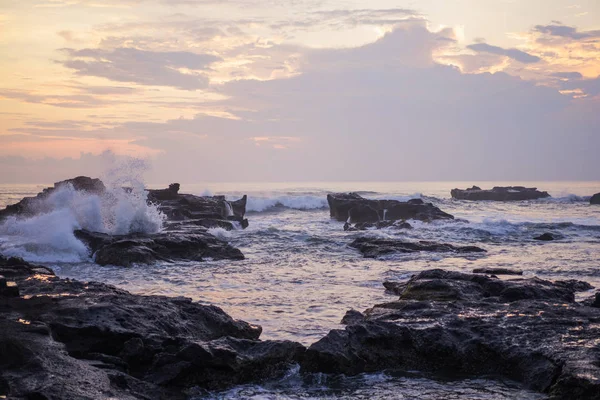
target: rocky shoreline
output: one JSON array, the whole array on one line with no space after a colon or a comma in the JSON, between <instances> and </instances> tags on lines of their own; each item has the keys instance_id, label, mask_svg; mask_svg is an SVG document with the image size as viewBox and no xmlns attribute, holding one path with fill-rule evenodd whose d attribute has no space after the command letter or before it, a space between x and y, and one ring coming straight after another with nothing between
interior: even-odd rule
<instances>
[{"instance_id":1,"label":"rocky shoreline","mask_svg":"<svg viewBox=\"0 0 600 400\"><path fill-rule=\"evenodd\" d=\"M184 399L197 388L220 389L243 383L275 378L286 371L305 352L302 344L286 341L260 341L261 328L232 318L216 306L198 304L186 298L134 295L106 284L95 282L82 282L56 277L50 269L27 263L20 259L0 257L0 274L17 285L19 293L0 294L0 395L13 399L103 399L108 398L131 399Z\"/></svg>"},{"instance_id":2,"label":"rocky shoreline","mask_svg":"<svg viewBox=\"0 0 600 400\"><path fill-rule=\"evenodd\" d=\"M0 256L0 398L17 399L184 399L209 391L279 379L295 367L303 377L316 373L355 375L366 372L421 372L438 379L461 379L470 378L509 379L555 399L600 399L600 293L587 283L575 280L555 281L521 277L523 270L504 268L475 269L472 274L437 269L425 270L404 281L383 281L385 292L398 298L363 311L349 310L342 319L345 329L335 329L308 347L289 340L259 340L263 328L234 319L217 306L197 303L188 298L136 295L101 282L84 282L57 277L50 268ZM242 229L249 225L245 217L247 197L228 202L223 196L206 197L181 194L177 183L166 189L147 191L147 200L167 216L163 230L155 233L132 232L122 236L76 229L74 236L86 244L96 264L126 266L159 262L194 261L244 258L242 252L210 234L209 228ZM453 216L418 198L407 202L365 199L354 193L328 195L331 218L346 224L344 230L355 231L377 228L413 229L406 220L454 220ZM480 247L362 236L347 244L368 258L383 258L388 255L421 252L436 252L475 256L487 252ZM29 217L47 211L46 199L55 191L65 187L102 197L107 192L102 181L80 177L60 183L1 212L0 218ZM576 301L576 293L585 292L585 301Z\"/></svg>"},{"instance_id":3,"label":"rocky shoreline","mask_svg":"<svg viewBox=\"0 0 600 400\"><path fill-rule=\"evenodd\" d=\"M426 270L404 282L384 282L385 290L399 296L399 300L377 305L363 312L350 310L341 322L347 325L344 330L334 330L308 348L291 341L260 341L261 328L232 318L216 306L198 304L186 298L135 295L102 283L57 278L49 268L30 264L20 259L0 257L0 274L19 291L0 292L0 395L13 399L44 399L61 398L100 399L111 397L122 399L184 399L202 390L219 390L246 383L277 379L298 363L302 374L321 373L354 375L365 372L396 371L419 371L441 379L488 378L507 378L521 383L527 388L547 394L552 399L600 399L600 293L581 303L575 301L575 292L591 290L588 283L577 281L547 281L536 278L502 280L488 274L470 274L439 270Z\"/></svg>"}]
</instances>

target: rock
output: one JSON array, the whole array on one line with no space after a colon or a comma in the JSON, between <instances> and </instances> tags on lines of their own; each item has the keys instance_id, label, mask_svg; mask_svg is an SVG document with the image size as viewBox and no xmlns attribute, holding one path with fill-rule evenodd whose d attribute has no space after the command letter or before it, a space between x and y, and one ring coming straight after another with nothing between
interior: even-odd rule
<instances>
[{"instance_id":1,"label":"rock","mask_svg":"<svg viewBox=\"0 0 600 400\"><path fill-rule=\"evenodd\" d=\"M364 315L358 311L354 310L348 310L342 319L340 323L345 325L360 322L364 320Z\"/></svg>"},{"instance_id":2,"label":"rock","mask_svg":"<svg viewBox=\"0 0 600 400\"><path fill-rule=\"evenodd\" d=\"M240 228L246 228L249 222L244 218L246 210L247 197L245 194L241 199L234 201L227 201L224 196L197 196L189 194L179 194L180 185L177 183L173 183L166 189L148 190L148 201L157 205L159 210L171 221L190 221L198 225L210 228L215 227L222 227L225 229L235 229L234 222L238 223Z\"/></svg>"},{"instance_id":3,"label":"rock","mask_svg":"<svg viewBox=\"0 0 600 400\"><path fill-rule=\"evenodd\" d=\"M198 304L186 298L134 295L111 286L95 282L85 283L56 277L51 271L16 259L8 260L0 256L0 275L14 276L21 289L21 297L0 298L0 397L30 399L148 399L153 398L186 399L191 388L222 389L236 385L276 378L284 374L292 364L298 362L305 350L302 345L288 341L259 341L261 328L232 318L216 306Z\"/></svg>"},{"instance_id":4,"label":"rock","mask_svg":"<svg viewBox=\"0 0 600 400\"><path fill-rule=\"evenodd\" d=\"M402 229L414 229L410 223L403 221L379 221L375 223L366 222L360 223L353 225L347 222L344 225L344 231L362 231L372 229L377 229L390 228L399 230Z\"/></svg>"},{"instance_id":5,"label":"rock","mask_svg":"<svg viewBox=\"0 0 600 400\"><path fill-rule=\"evenodd\" d=\"M477 201L482 200L505 201L515 201L532 200L550 197L549 193L539 191L535 188L526 188L521 186L501 187L495 187L490 190L484 190L474 185L473 187L465 190L459 189L452 189L451 194L452 198L462 200L468 200Z\"/></svg>"},{"instance_id":6,"label":"rock","mask_svg":"<svg viewBox=\"0 0 600 400\"><path fill-rule=\"evenodd\" d=\"M358 204L348 210L348 220L352 223L375 223L380 221L380 217L378 211L374 208L369 205L362 204Z\"/></svg>"},{"instance_id":7,"label":"rock","mask_svg":"<svg viewBox=\"0 0 600 400\"><path fill-rule=\"evenodd\" d=\"M533 238L534 240L543 241L552 241L558 239L558 236L551 233L545 233L543 234Z\"/></svg>"},{"instance_id":8,"label":"rock","mask_svg":"<svg viewBox=\"0 0 600 400\"><path fill-rule=\"evenodd\" d=\"M404 221L411 219L426 221L431 221L441 219L453 219L453 216L442 211L431 203L426 203L419 199L413 199L406 202L402 202L395 200L372 200L366 199L355 193L336 193L332 194L328 194L327 198L330 209L330 216L339 221L351 224L372 224L392 222L401 220Z\"/></svg>"},{"instance_id":9,"label":"rock","mask_svg":"<svg viewBox=\"0 0 600 400\"><path fill-rule=\"evenodd\" d=\"M301 362L302 372L313 372L354 374L387 370L418 371L442 378L477 378L483 376L495 376L518 381L527 387L547 394L553 399L598 399L600 395L600 350L597 343L600 336L600 309L585 306L575 302L575 291L590 285L580 282L551 282L535 278L529 279L501 280L493 277L439 270L427 270L413 277L401 287L395 286L400 292L400 300L375 306L365 312L363 320L355 319L342 330L332 330L327 336L310 346Z\"/></svg>"},{"instance_id":10,"label":"rock","mask_svg":"<svg viewBox=\"0 0 600 400\"><path fill-rule=\"evenodd\" d=\"M249 222L244 218L246 210L247 197L245 194L241 199L234 201L227 201L224 196L196 196L189 194L179 194L180 184L174 183L165 189L148 190L148 201L157 205L160 211L171 221L177 221L190 220L195 221L197 226L214 227L221 227L228 229L246 228ZM25 198L16 204L7 206L5 210L0 210L0 220L9 216L17 216L30 217L34 215L51 211L52 205L45 200L58 189L69 186L78 191L82 191L101 196L110 196L101 180L82 176L75 178L55 183L53 187L45 189L35 197ZM131 191L131 188L122 188L126 191Z\"/></svg>"},{"instance_id":11,"label":"rock","mask_svg":"<svg viewBox=\"0 0 600 400\"><path fill-rule=\"evenodd\" d=\"M27 217L49 211L50 205L46 204L45 200L58 189L70 186L75 190L89 192L87 193L102 195L106 190L102 181L83 176L80 176L75 178L62 181L55 183L53 187L47 188L34 197L26 197L16 204L7 206L4 210L0 210L0 220L10 216L22 216Z\"/></svg>"},{"instance_id":12,"label":"rock","mask_svg":"<svg viewBox=\"0 0 600 400\"><path fill-rule=\"evenodd\" d=\"M600 205L600 193L595 193L590 199L590 204L595 205Z\"/></svg>"},{"instance_id":13,"label":"rock","mask_svg":"<svg viewBox=\"0 0 600 400\"><path fill-rule=\"evenodd\" d=\"M361 237L354 240L350 245L358 250L367 258L376 258L387 254L404 253L412 253L424 251L431 252L450 252L463 254L464 253L484 253L486 250L473 246L455 246L448 244L424 241L414 242L408 242L397 239L384 239Z\"/></svg>"},{"instance_id":14,"label":"rock","mask_svg":"<svg viewBox=\"0 0 600 400\"><path fill-rule=\"evenodd\" d=\"M592 297L583 302L585 303L585 304L591 307L600 308L600 292L598 292Z\"/></svg>"},{"instance_id":15,"label":"rock","mask_svg":"<svg viewBox=\"0 0 600 400\"><path fill-rule=\"evenodd\" d=\"M498 275L523 275L523 271L522 270L503 268L478 268L473 270L473 273L479 274Z\"/></svg>"},{"instance_id":16,"label":"rock","mask_svg":"<svg viewBox=\"0 0 600 400\"><path fill-rule=\"evenodd\" d=\"M168 262L179 261L204 261L208 259L219 260L223 259L240 260L245 258L240 250L206 232L196 231L191 233L185 232L165 232L154 234L147 234L137 233L125 235L111 235L83 230L77 230L74 235L89 247L95 262L101 265L107 265L130 266L135 263L148 264L160 261Z\"/></svg>"}]
</instances>

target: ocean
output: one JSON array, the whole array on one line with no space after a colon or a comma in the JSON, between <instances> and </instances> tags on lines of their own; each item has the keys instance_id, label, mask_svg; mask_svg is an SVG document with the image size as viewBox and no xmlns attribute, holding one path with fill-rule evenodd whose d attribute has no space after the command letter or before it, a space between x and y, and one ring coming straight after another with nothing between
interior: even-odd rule
<instances>
[{"instance_id":1,"label":"ocean","mask_svg":"<svg viewBox=\"0 0 600 400\"><path fill-rule=\"evenodd\" d=\"M247 258L242 261L211 261L200 263L161 264L128 268L95 265L72 233L73 229L98 222L97 206L82 199L67 199L49 215L38 216L26 221L8 221L0 226L0 253L15 256L53 268L58 275L85 281L102 281L139 294L189 297L199 302L215 304L234 317L263 327L262 339L288 339L310 345L332 329L341 328L340 321L348 309L362 310L396 297L385 293L381 282L403 280L424 269L440 268L468 272L481 267L521 268L525 277L537 276L544 279L579 279L600 288L600 206L589 205L589 196L600 191L600 182L319 182L315 183L208 183L182 184L180 192L202 195L221 194L232 200L248 194L247 217L251 226L244 230L228 231L218 228L209 231L240 249ZM286 379L270 384L241 387L225 392L202 394L214 398L424 398L472 398L493 399L516 398L540 398L544 396L523 390L510 382L482 381L438 382L419 375L397 376L374 374L350 378L313 377L309 383L294 370ZM330 219L326 196L328 192L358 192L365 198L406 200L420 198L455 216L456 221L412 222L413 230L382 229L359 232L344 232L342 222ZM347 244L359 236L398 237L411 241L424 240L481 247L488 251L484 255L424 254L395 255L382 259L367 259ZM450 199L450 189L470 187L474 184L483 188L516 184L548 191L552 198L518 202L470 202ZM0 208L32 195L51 185L0 185ZM156 216L141 202L118 210L121 218L140 213ZM547 232L561 235L561 240L540 243L532 238ZM150 184L147 188L163 188L167 184Z\"/></svg>"}]
</instances>

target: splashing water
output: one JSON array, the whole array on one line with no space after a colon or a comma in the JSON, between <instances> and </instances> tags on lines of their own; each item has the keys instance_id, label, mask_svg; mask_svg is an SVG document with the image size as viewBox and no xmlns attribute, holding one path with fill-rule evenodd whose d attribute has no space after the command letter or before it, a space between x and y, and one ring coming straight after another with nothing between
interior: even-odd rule
<instances>
[{"instance_id":1,"label":"splashing water","mask_svg":"<svg viewBox=\"0 0 600 400\"><path fill-rule=\"evenodd\" d=\"M75 190L72 185L65 185L54 191L44 200L43 213L29 218L8 217L0 226L0 253L10 256L17 256L33 262L79 262L89 260L89 249L75 237L73 231L83 229L98 232L120 235L131 233L155 233L161 231L164 217L154 204L147 204L147 194L141 176L144 163L131 161L126 165L119 165L107 173L105 179L106 192L100 195ZM125 175L128 171L133 174Z\"/></svg>"}]
</instances>

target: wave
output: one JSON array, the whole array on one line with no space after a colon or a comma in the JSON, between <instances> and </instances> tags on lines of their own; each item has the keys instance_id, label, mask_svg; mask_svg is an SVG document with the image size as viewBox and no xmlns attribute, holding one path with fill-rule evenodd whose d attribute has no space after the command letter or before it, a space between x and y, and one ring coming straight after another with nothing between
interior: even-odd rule
<instances>
[{"instance_id":1,"label":"wave","mask_svg":"<svg viewBox=\"0 0 600 400\"><path fill-rule=\"evenodd\" d=\"M573 203L585 202L589 203L591 196L581 196L573 194L569 194L559 197L552 197L538 200L539 202L558 203L564 203L568 204Z\"/></svg>"},{"instance_id":2,"label":"wave","mask_svg":"<svg viewBox=\"0 0 600 400\"><path fill-rule=\"evenodd\" d=\"M129 191L122 190L121 180L115 180L102 195L91 194L76 190L70 185L66 185L54 191L44 200L43 213L27 218L9 217L0 224L0 253L9 256L17 256L33 262L76 262L89 260L89 252L86 246L74 236L74 230L83 229L110 234L147 233L155 233L162 229L164 217L157 207L147 203L147 193L141 183L129 181L133 190Z\"/></svg>"},{"instance_id":3,"label":"wave","mask_svg":"<svg viewBox=\"0 0 600 400\"><path fill-rule=\"evenodd\" d=\"M260 212L279 211L287 209L304 210L304 211L311 210L326 209L328 206L326 196L315 196L305 195L301 196L281 195L280 196L268 197L248 197L247 207L246 208L247 212Z\"/></svg>"}]
</instances>

